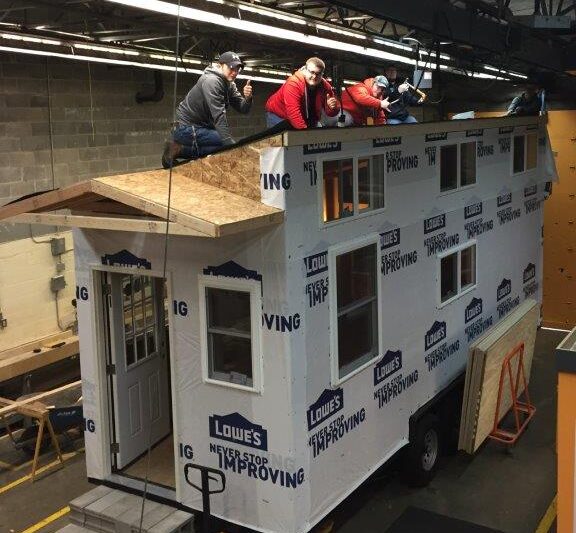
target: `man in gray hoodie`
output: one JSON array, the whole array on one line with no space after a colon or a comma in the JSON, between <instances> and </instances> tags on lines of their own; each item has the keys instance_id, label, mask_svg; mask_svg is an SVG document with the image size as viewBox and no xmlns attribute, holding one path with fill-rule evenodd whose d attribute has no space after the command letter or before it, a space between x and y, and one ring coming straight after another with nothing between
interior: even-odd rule
<instances>
[{"instance_id":1,"label":"man in gray hoodie","mask_svg":"<svg viewBox=\"0 0 576 533\"><path fill-rule=\"evenodd\" d=\"M163 168L170 168L176 159L195 159L211 153L224 146L234 144L227 118L227 111L230 106L241 113L246 114L251 110L253 90L249 79L244 87L241 94L235 84L235 80L244 65L239 57L235 52L225 52L219 56L217 62L207 68L177 108L177 122L173 135L173 140L166 145L162 159Z\"/></svg>"}]
</instances>

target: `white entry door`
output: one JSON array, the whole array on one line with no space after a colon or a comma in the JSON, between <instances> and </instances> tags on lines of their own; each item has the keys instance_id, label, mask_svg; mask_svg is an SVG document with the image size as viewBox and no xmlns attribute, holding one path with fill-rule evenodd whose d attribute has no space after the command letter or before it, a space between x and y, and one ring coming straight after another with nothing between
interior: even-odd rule
<instances>
[{"instance_id":1,"label":"white entry door","mask_svg":"<svg viewBox=\"0 0 576 533\"><path fill-rule=\"evenodd\" d=\"M147 449L167 436L171 430L168 370L168 352L164 280L140 274L108 273L110 346L115 440L112 449L116 456L115 467L120 470L144 453Z\"/></svg>"}]
</instances>

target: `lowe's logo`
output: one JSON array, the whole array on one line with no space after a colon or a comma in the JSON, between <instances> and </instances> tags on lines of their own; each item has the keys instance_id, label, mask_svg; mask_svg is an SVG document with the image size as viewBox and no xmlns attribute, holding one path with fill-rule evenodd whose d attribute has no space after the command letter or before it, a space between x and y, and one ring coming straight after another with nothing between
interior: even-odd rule
<instances>
[{"instance_id":1,"label":"lowe's logo","mask_svg":"<svg viewBox=\"0 0 576 533\"><path fill-rule=\"evenodd\" d=\"M529 263L523 272L523 283L526 283L534 278L535 278L536 274L535 265L531 263Z\"/></svg>"},{"instance_id":2,"label":"lowe's logo","mask_svg":"<svg viewBox=\"0 0 576 533\"><path fill-rule=\"evenodd\" d=\"M315 275L319 274L328 270L327 256L327 252L322 252L304 258L303 260L305 265L306 277L311 277Z\"/></svg>"},{"instance_id":3,"label":"lowe's logo","mask_svg":"<svg viewBox=\"0 0 576 533\"><path fill-rule=\"evenodd\" d=\"M471 301L469 305L465 309L465 324L471 321L482 314L483 308L483 304L482 299L476 298L474 297Z\"/></svg>"},{"instance_id":4,"label":"lowe's logo","mask_svg":"<svg viewBox=\"0 0 576 533\"><path fill-rule=\"evenodd\" d=\"M396 246L400 244L400 228L396 228L380 234L381 249L385 249L390 248Z\"/></svg>"},{"instance_id":5,"label":"lowe's logo","mask_svg":"<svg viewBox=\"0 0 576 533\"><path fill-rule=\"evenodd\" d=\"M446 214L441 214L429 218L424 220L424 234L427 234L436 231L445 227L446 225Z\"/></svg>"},{"instance_id":6,"label":"lowe's logo","mask_svg":"<svg viewBox=\"0 0 576 533\"><path fill-rule=\"evenodd\" d=\"M498 133L501 134L509 134L513 132L514 131L514 127L512 126L507 126L505 127L500 127Z\"/></svg>"},{"instance_id":7,"label":"lowe's logo","mask_svg":"<svg viewBox=\"0 0 576 533\"><path fill-rule=\"evenodd\" d=\"M315 428L325 421L332 417L336 413L343 409L344 405L342 388L334 390L325 389L320 396L317 401L312 404L307 411L307 415L308 429L309 431Z\"/></svg>"},{"instance_id":8,"label":"lowe's logo","mask_svg":"<svg viewBox=\"0 0 576 533\"><path fill-rule=\"evenodd\" d=\"M433 325L430 330L426 333L425 338L425 351L427 351L434 346L446 338L447 332L446 325L446 321L435 321Z\"/></svg>"},{"instance_id":9,"label":"lowe's logo","mask_svg":"<svg viewBox=\"0 0 576 533\"><path fill-rule=\"evenodd\" d=\"M497 206L500 207L504 206L511 203L512 201L512 194L513 193L509 192L498 196L497 199Z\"/></svg>"},{"instance_id":10,"label":"lowe's logo","mask_svg":"<svg viewBox=\"0 0 576 533\"><path fill-rule=\"evenodd\" d=\"M151 263L146 259L138 257L125 249L115 254L107 254L101 257L102 264L105 265L123 267L133 267L150 270L151 268Z\"/></svg>"},{"instance_id":11,"label":"lowe's logo","mask_svg":"<svg viewBox=\"0 0 576 533\"><path fill-rule=\"evenodd\" d=\"M435 133L429 133L425 135L425 142L429 142L436 141L446 140L447 138L448 133L446 132L439 132Z\"/></svg>"},{"instance_id":12,"label":"lowe's logo","mask_svg":"<svg viewBox=\"0 0 576 533\"><path fill-rule=\"evenodd\" d=\"M497 301L499 301L510 294L511 294L511 280L504 278L499 286L498 285L497 292Z\"/></svg>"},{"instance_id":13,"label":"lowe's logo","mask_svg":"<svg viewBox=\"0 0 576 533\"><path fill-rule=\"evenodd\" d=\"M373 139L373 147L381 147L401 145L402 141L402 137L390 137L386 138L377 138Z\"/></svg>"},{"instance_id":14,"label":"lowe's logo","mask_svg":"<svg viewBox=\"0 0 576 533\"><path fill-rule=\"evenodd\" d=\"M482 214L483 210L483 204L482 202L478 202L467 206L464 209L464 213L465 219L468 219L479 215Z\"/></svg>"},{"instance_id":15,"label":"lowe's logo","mask_svg":"<svg viewBox=\"0 0 576 533\"><path fill-rule=\"evenodd\" d=\"M524 197L527 197L535 195L537 192L537 185L532 185L534 186L531 186L524 188Z\"/></svg>"},{"instance_id":16,"label":"lowe's logo","mask_svg":"<svg viewBox=\"0 0 576 533\"><path fill-rule=\"evenodd\" d=\"M303 153L304 155L341 151L341 142L328 142L324 143L317 143L307 144L303 146Z\"/></svg>"},{"instance_id":17,"label":"lowe's logo","mask_svg":"<svg viewBox=\"0 0 576 533\"><path fill-rule=\"evenodd\" d=\"M209 417L209 433L211 437L222 440L235 443L262 450L268 451L267 434L267 430L261 426L252 423L236 412L231 414L223 416L215 415Z\"/></svg>"},{"instance_id":18,"label":"lowe's logo","mask_svg":"<svg viewBox=\"0 0 576 533\"><path fill-rule=\"evenodd\" d=\"M474 129L470 130L467 130L466 133L466 137L478 137L483 136L484 130L482 129Z\"/></svg>"},{"instance_id":19,"label":"lowe's logo","mask_svg":"<svg viewBox=\"0 0 576 533\"><path fill-rule=\"evenodd\" d=\"M391 376L402 368L402 354L401 350L395 351L388 350L380 361L376 365L374 369L374 386L379 384Z\"/></svg>"}]
</instances>

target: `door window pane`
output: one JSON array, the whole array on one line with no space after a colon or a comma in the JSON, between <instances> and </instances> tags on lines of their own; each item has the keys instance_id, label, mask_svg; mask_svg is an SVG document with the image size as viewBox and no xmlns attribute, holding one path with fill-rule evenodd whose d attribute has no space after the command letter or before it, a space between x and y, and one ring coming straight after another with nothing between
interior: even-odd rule
<instances>
[{"instance_id":1,"label":"door window pane","mask_svg":"<svg viewBox=\"0 0 576 533\"><path fill-rule=\"evenodd\" d=\"M253 386L250 292L207 287L206 294L208 366L208 376L212 379L248 386Z\"/></svg>"},{"instance_id":2,"label":"door window pane","mask_svg":"<svg viewBox=\"0 0 576 533\"><path fill-rule=\"evenodd\" d=\"M441 147L440 162L440 188L441 192L452 190L457 188L457 145L446 145Z\"/></svg>"},{"instance_id":3,"label":"door window pane","mask_svg":"<svg viewBox=\"0 0 576 533\"><path fill-rule=\"evenodd\" d=\"M378 355L378 324L377 291L377 249L375 243L355 250L336 256L336 265L338 332L338 358L339 378L343 377Z\"/></svg>"},{"instance_id":4,"label":"door window pane","mask_svg":"<svg viewBox=\"0 0 576 533\"><path fill-rule=\"evenodd\" d=\"M476 183L476 142L468 142L460 145L461 153L461 185L462 187L474 184Z\"/></svg>"},{"instance_id":5,"label":"door window pane","mask_svg":"<svg viewBox=\"0 0 576 533\"><path fill-rule=\"evenodd\" d=\"M323 210L323 218L324 222L340 219L354 214L353 183L353 160L351 159L328 161L323 162L323 197L324 201Z\"/></svg>"}]
</instances>

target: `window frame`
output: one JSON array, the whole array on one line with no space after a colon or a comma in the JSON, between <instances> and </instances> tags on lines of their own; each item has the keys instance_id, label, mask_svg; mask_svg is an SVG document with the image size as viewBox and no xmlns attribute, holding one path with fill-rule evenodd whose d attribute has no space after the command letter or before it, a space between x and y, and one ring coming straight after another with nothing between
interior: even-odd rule
<instances>
[{"instance_id":1,"label":"window frame","mask_svg":"<svg viewBox=\"0 0 576 533\"><path fill-rule=\"evenodd\" d=\"M440 153L440 157L438 167L438 176L439 196L444 196L473 188L478 184L478 140L458 140L437 145ZM455 144L457 147L457 159L456 164L457 176L457 185L455 188L443 191L441 188L442 174L441 176L442 168L441 160L442 156L442 147L451 146ZM475 148L474 152L475 156L475 180L472 184L461 186L462 179L462 155L461 157L462 149L462 144L475 143Z\"/></svg>"},{"instance_id":2,"label":"window frame","mask_svg":"<svg viewBox=\"0 0 576 533\"><path fill-rule=\"evenodd\" d=\"M518 176L538 169L539 163L539 134L538 130L529 130L522 133L515 134L514 132L510 135L511 141L510 172L512 176ZM524 140L524 149L523 170L514 173L514 138L522 136ZM528 156L528 136L533 134L536 138L535 162L536 162L535 166L529 169L527 168Z\"/></svg>"},{"instance_id":3,"label":"window frame","mask_svg":"<svg viewBox=\"0 0 576 533\"><path fill-rule=\"evenodd\" d=\"M261 285L260 281L206 275L200 274L198 280L199 293L200 343L203 382L206 383L254 393L263 394L263 358L261 328L261 314L262 306ZM243 385L216 379L209 376L208 324L208 320L206 300L207 288L221 289L249 293L250 297L250 319L252 371L252 386Z\"/></svg>"},{"instance_id":4,"label":"window frame","mask_svg":"<svg viewBox=\"0 0 576 533\"><path fill-rule=\"evenodd\" d=\"M478 243L476 239L472 239L449 249L437 255L437 308L440 309L450 304L459 299L463 296L476 289L478 285ZM442 259L455 253L458 253L457 270L457 293L453 296L443 302L442 299L442 273L441 269ZM474 283L463 290L461 288L461 252L466 249L467 249L473 246L476 247L474 262Z\"/></svg>"},{"instance_id":5,"label":"window frame","mask_svg":"<svg viewBox=\"0 0 576 533\"><path fill-rule=\"evenodd\" d=\"M371 234L328 248L329 303L330 355L331 383L332 387L337 387L374 364L381 356L383 351L382 327L383 323L382 308L382 278L380 270L381 259L380 238L379 234ZM337 256L363 248L372 244L376 246L376 263L375 267L376 283L376 306L378 314L377 321L378 349L376 355L344 376L340 377L339 366L338 337L338 312L336 260Z\"/></svg>"},{"instance_id":6,"label":"window frame","mask_svg":"<svg viewBox=\"0 0 576 533\"><path fill-rule=\"evenodd\" d=\"M324 154L316 159L318 199L318 213L319 227L323 229L329 227L354 220L356 220L384 212L387 208L388 204L388 192L387 173L385 165L386 159L386 151L380 151L360 153L350 151ZM323 213L324 211L324 181L323 166L325 162L344 160L345 159L352 159L353 167L353 178L352 182L354 210L352 215L328 221L324 221ZM359 210L359 194L358 163L360 159L370 158L371 162L370 164L372 174L374 166L371 159L378 156L384 157L383 174L383 178L384 206L376 209ZM371 175L371 182L374 183L373 174Z\"/></svg>"}]
</instances>

